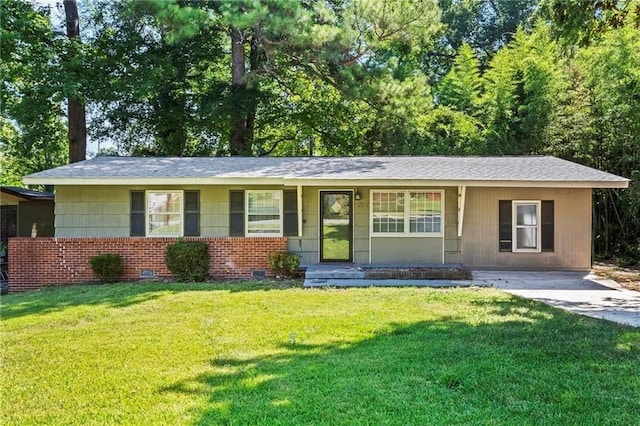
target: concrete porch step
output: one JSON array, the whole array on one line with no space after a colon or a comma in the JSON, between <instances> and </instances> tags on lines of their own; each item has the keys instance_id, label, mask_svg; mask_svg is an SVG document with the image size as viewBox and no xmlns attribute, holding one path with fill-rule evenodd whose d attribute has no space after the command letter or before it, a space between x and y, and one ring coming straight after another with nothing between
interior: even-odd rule
<instances>
[{"instance_id":1,"label":"concrete porch step","mask_svg":"<svg viewBox=\"0 0 640 426\"><path fill-rule=\"evenodd\" d=\"M307 267L305 274L305 278L310 279L365 279L365 272L362 267L355 265L312 265Z\"/></svg>"},{"instance_id":2,"label":"concrete porch step","mask_svg":"<svg viewBox=\"0 0 640 426\"><path fill-rule=\"evenodd\" d=\"M304 287L359 287L382 286L390 287L409 286L434 287L466 287L474 285L469 272L460 265L441 264L433 265L364 264L321 264L317 265L307 265L305 273Z\"/></svg>"},{"instance_id":3,"label":"concrete porch step","mask_svg":"<svg viewBox=\"0 0 640 426\"><path fill-rule=\"evenodd\" d=\"M469 287L477 284L470 280L423 280L401 279L308 279L304 280L304 287L310 288L319 287L370 287L374 286L379 287L403 287L407 286L422 287L433 287L437 288L448 287Z\"/></svg>"},{"instance_id":4,"label":"concrete porch step","mask_svg":"<svg viewBox=\"0 0 640 426\"><path fill-rule=\"evenodd\" d=\"M383 264L318 264L306 266L305 274L305 278L309 280L360 280L365 279L371 282L394 280L425 281L471 280L471 273L460 265L453 264L415 265Z\"/></svg>"}]
</instances>

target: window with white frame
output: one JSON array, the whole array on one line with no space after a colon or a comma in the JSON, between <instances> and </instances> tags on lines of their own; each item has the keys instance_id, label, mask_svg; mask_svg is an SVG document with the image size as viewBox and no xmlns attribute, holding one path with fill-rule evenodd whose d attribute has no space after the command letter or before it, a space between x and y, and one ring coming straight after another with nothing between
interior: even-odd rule
<instances>
[{"instance_id":1,"label":"window with white frame","mask_svg":"<svg viewBox=\"0 0 640 426\"><path fill-rule=\"evenodd\" d=\"M246 192L246 234L249 236L282 236L282 216L283 202L282 191L278 190L250 190Z\"/></svg>"},{"instance_id":2,"label":"window with white frame","mask_svg":"<svg viewBox=\"0 0 640 426\"><path fill-rule=\"evenodd\" d=\"M405 232L405 209L404 207L405 193L400 191L374 191L371 198L372 208L372 232L375 234L379 233L390 234L401 234Z\"/></svg>"},{"instance_id":3,"label":"window with white frame","mask_svg":"<svg viewBox=\"0 0 640 426\"><path fill-rule=\"evenodd\" d=\"M442 236L443 198L443 191L411 190L372 190L371 195L371 231L373 236Z\"/></svg>"},{"instance_id":4,"label":"window with white frame","mask_svg":"<svg viewBox=\"0 0 640 426\"><path fill-rule=\"evenodd\" d=\"M183 235L183 191L146 191L147 213L147 236L167 236L174 237Z\"/></svg>"},{"instance_id":5,"label":"window with white frame","mask_svg":"<svg viewBox=\"0 0 640 426\"><path fill-rule=\"evenodd\" d=\"M513 201L513 239L515 242L513 251L517 251L526 252L524 251L536 252L540 251L541 232L540 221L541 204L540 201Z\"/></svg>"}]
</instances>

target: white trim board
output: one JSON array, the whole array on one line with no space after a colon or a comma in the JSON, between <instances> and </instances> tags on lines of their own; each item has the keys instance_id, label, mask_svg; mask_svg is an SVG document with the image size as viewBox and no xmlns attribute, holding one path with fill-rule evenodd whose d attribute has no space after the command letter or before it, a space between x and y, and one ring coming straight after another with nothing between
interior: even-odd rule
<instances>
[{"instance_id":1,"label":"white trim board","mask_svg":"<svg viewBox=\"0 0 640 426\"><path fill-rule=\"evenodd\" d=\"M455 186L479 187L568 188L628 188L629 180L619 181L575 181L491 180L440 180L406 179L327 179L323 178L311 179L284 178L276 177L252 177L248 178L236 177L223 178L189 177L123 178L113 177L84 178L24 177L23 182L30 185L36 184L51 185L110 185L126 185L130 186L145 185L254 185L262 186L267 185L338 187L348 189L359 186L380 187L420 187L431 186L444 187Z\"/></svg>"}]
</instances>

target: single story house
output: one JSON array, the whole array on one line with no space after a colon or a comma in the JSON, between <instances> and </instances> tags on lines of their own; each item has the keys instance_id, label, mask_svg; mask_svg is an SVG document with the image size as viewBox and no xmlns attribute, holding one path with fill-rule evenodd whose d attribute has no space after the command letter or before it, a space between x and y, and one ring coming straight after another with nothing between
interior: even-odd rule
<instances>
[{"instance_id":1,"label":"single story house","mask_svg":"<svg viewBox=\"0 0 640 426\"><path fill-rule=\"evenodd\" d=\"M128 257L140 269L162 269L148 251L181 237L210 241L214 248L212 273L222 276L250 276L254 269L265 268L265 251L279 248L300 254L302 265L329 262L350 262L364 264L459 264L472 268L563 269L589 269L591 265L591 204L593 188L627 188L629 179L549 156L477 157L400 156L378 157L332 157L212 157L202 158L100 157L29 175L23 180L27 184L55 185L55 240L67 244L82 240L94 247L113 251L132 243L145 244L146 252ZM75 251L68 245L66 253Z\"/></svg>"}]
</instances>

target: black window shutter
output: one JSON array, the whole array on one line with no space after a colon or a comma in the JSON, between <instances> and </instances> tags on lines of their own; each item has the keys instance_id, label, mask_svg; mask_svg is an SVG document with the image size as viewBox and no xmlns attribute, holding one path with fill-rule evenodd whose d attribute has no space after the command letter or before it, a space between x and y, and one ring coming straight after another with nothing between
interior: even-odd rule
<instances>
[{"instance_id":1,"label":"black window shutter","mask_svg":"<svg viewBox=\"0 0 640 426\"><path fill-rule=\"evenodd\" d=\"M499 200L499 251L504 252L512 252L512 200Z\"/></svg>"},{"instance_id":2,"label":"black window shutter","mask_svg":"<svg viewBox=\"0 0 640 426\"><path fill-rule=\"evenodd\" d=\"M229 203L230 209L229 216L230 220L229 227L229 236L244 236L244 190L232 190L229 194Z\"/></svg>"},{"instance_id":3,"label":"black window shutter","mask_svg":"<svg viewBox=\"0 0 640 426\"><path fill-rule=\"evenodd\" d=\"M554 252L554 200L543 200L541 203L541 250L544 252Z\"/></svg>"},{"instance_id":4,"label":"black window shutter","mask_svg":"<svg viewBox=\"0 0 640 426\"><path fill-rule=\"evenodd\" d=\"M283 191L284 200L283 205L284 213L283 211L284 223L283 235L286 237L294 237L298 235L298 192L294 189L287 189Z\"/></svg>"},{"instance_id":5,"label":"black window shutter","mask_svg":"<svg viewBox=\"0 0 640 426\"><path fill-rule=\"evenodd\" d=\"M200 192L196 190L192 191L184 191L184 236L199 236L200 234L199 212L200 208L199 197Z\"/></svg>"},{"instance_id":6,"label":"black window shutter","mask_svg":"<svg viewBox=\"0 0 640 426\"><path fill-rule=\"evenodd\" d=\"M130 236L145 236L145 191L131 191L130 216Z\"/></svg>"},{"instance_id":7,"label":"black window shutter","mask_svg":"<svg viewBox=\"0 0 640 426\"><path fill-rule=\"evenodd\" d=\"M298 236L298 221L297 190L284 190L283 193L283 216L284 220L283 231L284 236Z\"/></svg>"}]
</instances>

